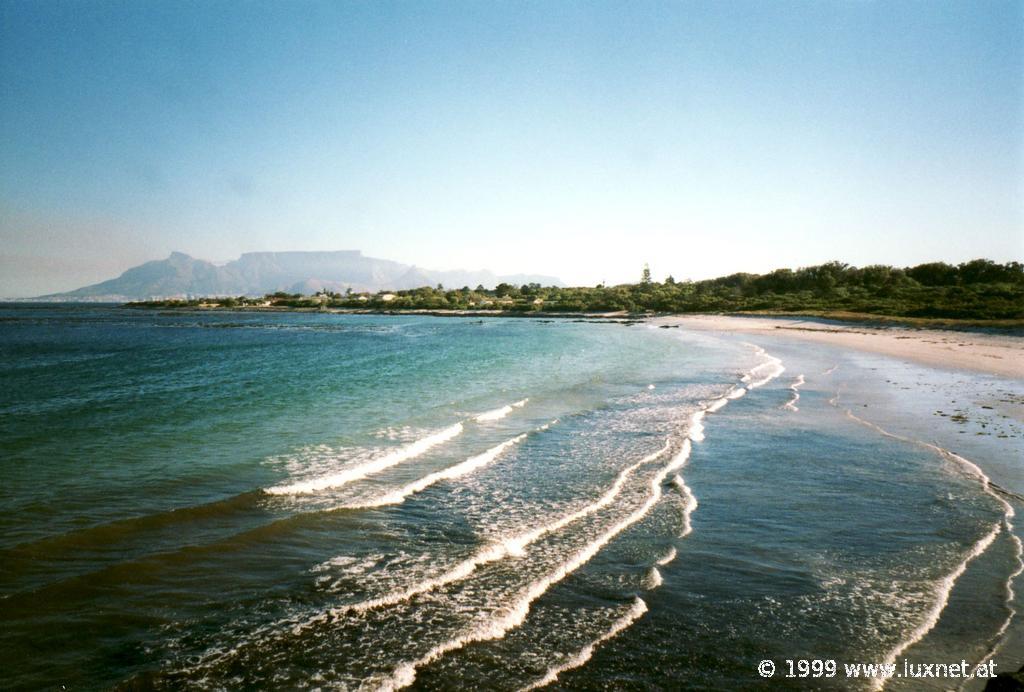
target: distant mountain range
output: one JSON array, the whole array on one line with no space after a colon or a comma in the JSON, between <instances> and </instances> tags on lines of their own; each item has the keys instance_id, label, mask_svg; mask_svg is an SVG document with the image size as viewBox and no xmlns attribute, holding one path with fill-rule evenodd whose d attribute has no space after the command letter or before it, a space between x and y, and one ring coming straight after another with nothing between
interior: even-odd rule
<instances>
[{"instance_id":1,"label":"distant mountain range","mask_svg":"<svg viewBox=\"0 0 1024 692\"><path fill-rule=\"evenodd\" d=\"M355 292L409 289L440 284L452 288L484 286L491 289L501 282L516 285L532 283L561 286L561 282L555 277L522 274L498 276L489 271L434 271L393 261L362 256L361 251L334 251L330 252L259 252L243 254L240 258L222 266L175 251L167 259L151 261L125 271L119 277L71 291L43 296L38 299L61 301L120 301L182 297L227 296L259 296L279 291L310 294L323 290L343 292L350 287Z\"/></svg>"}]
</instances>

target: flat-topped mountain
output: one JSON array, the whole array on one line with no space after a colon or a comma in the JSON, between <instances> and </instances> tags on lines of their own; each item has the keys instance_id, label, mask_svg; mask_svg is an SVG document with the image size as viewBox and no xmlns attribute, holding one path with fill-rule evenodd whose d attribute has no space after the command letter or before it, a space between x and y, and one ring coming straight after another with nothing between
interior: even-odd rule
<instances>
[{"instance_id":1,"label":"flat-topped mountain","mask_svg":"<svg viewBox=\"0 0 1024 692\"><path fill-rule=\"evenodd\" d=\"M219 265L174 251L167 259L150 261L126 271L119 277L71 291L40 297L46 299L76 301L118 301L185 297L243 295L258 296L279 291L308 294L323 290L342 292L349 288L355 291L399 290L442 284L448 287L477 286L492 288L500 283L562 285L556 277L523 274L499 276L490 271L435 271L384 259L368 257L357 250L322 252L262 252L246 253L226 264Z\"/></svg>"}]
</instances>

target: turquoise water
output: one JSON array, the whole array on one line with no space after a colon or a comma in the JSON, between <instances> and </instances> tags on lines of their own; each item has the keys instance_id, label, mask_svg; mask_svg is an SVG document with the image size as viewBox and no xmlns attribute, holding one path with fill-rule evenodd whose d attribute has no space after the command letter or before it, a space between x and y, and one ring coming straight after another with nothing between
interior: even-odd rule
<instances>
[{"instance_id":1,"label":"turquoise water","mask_svg":"<svg viewBox=\"0 0 1024 692\"><path fill-rule=\"evenodd\" d=\"M1000 671L1024 664L1013 584L1021 562L1012 512L1023 486L1019 382L931 369L791 342L632 324L536 320L301 314L157 313L107 307L5 306L0 309L0 464L0 673L6 687L273 687L520 689L549 680L554 688L807 688L808 680L758 677L756 666L762 659L833 659L842 662L997 660ZM869 688L869 683L840 677L814 681L817 687Z\"/></svg>"}]
</instances>

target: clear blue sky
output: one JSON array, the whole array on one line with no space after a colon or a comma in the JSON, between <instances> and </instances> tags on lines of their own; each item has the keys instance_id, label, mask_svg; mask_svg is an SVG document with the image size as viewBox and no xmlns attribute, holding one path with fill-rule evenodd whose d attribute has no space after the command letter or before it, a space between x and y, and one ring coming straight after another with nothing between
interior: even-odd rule
<instances>
[{"instance_id":1,"label":"clear blue sky","mask_svg":"<svg viewBox=\"0 0 1024 692\"><path fill-rule=\"evenodd\" d=\"M657 277L696 278L839 259L855 264L1024 259L1024 2L1007 2L357 2L61 2L4 0L0 10L0 295L15 296L69 289L116 275L129 266L179 250L205 259L228 260L247 250L348 249L437 269L478 268L553 274L572 284L636 280L645 261Z\"/></svg>"}]
</instances>

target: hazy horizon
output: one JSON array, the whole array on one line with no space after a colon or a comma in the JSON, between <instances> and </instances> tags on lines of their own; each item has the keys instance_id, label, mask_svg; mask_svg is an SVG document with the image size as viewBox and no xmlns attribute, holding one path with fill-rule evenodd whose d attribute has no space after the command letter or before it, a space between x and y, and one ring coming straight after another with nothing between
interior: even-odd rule
<instances>
[{"instance_id":1,"label":"hazy horizon","mask_svg":"<svg viewBox=\"0 0 1024 692\"><path fill-rule=\"evenodd\" d=\"M362 256L380 260L390 260L385 257L374 257L356 248L348 248L327 251L303 250L261 251L243 252L237 257L217 260L191 255L176 249L164 257L156 257L125 269L134 269L146 263L163 261L178 253L186 255L196 260L206 261L216 266L220 267L234 263L244 254L276 253L294 252L316 254L338 252L360 252ZM537 272L511 272L507 274L501 274L492 270L488 267L431 267L407 263L419 269L442 272L461 272L490 271L500 280L507 280L512 276L540 276ZM764 274L772 270L789 268L796 269L811 265L777 266L755 272L746 272L739 270L726 273L699 277L687 276L675 276L670 273L663 276L651 274L654 282L661 282L670 277L674 281L699 281L706 278L717 278L731 274L740 273ZM63 293L66 291L54 291L49 294L43 293L28 295L0 295L0 302L6 299L15 300L44 297L53 294ZM635 284L640 280L643 268L634 275L617 282L600 282L608 285ZM82 288L108 280L118 278L124 271L118 271L117 273L94 282L76 286L69 290ZM591 285L590 284L565 282L559 275L543 275L558 280L566 287ZM839 257L823 261L818 264L834 261L843 261ZM899 267L917 265L925 262L903 265L893 265ZM445 284L447 288L458 288L458 286ZM978 257L970 259L991 259ZM955 266L959 262L952 262Z\"/></svg>"},{"instance_id":2,"label":"hazy horizon","mask_svg":"<svg viewBox=\"0 0 1024 692\"><path fill-rule=\"evenodd\" d=\"M115 277L130 267L178 252L219 263L257 251L351 250L420 267L554 275L570 286L635 281L646 261L656 278L699 279L840 260L858 265L1024 258L1024 3L707 3L425 4L229 3L148 5L8 2L0 7L0 297L23 297L65 291Z\"/></svg>"}]
</instances>

